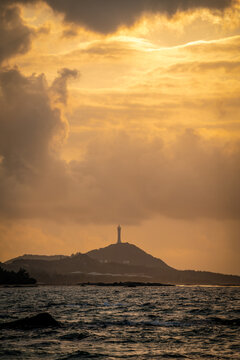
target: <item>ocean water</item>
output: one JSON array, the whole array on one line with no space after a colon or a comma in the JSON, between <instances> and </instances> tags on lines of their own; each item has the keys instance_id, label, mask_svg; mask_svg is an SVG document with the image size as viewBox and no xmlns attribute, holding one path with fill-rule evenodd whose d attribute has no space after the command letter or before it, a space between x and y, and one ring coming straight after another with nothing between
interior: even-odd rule
<instances>
[{"instance_id":1,"label":"ocean water","mask_svg":"<svg viewBox=\"0 0 240 360\"><path fill-rule=\"evenodd\" d=\"M33 288L0 288L0 322L5 322L32 315L42 312L49 312L54 318L62 323L62 328L53 328L29 330L14 330L4 329L0 330L0 359L195 359L240 359L240 287L142 287L130 288L126 287L66 286L45 286Z\"/></svg>"}]
</instances>

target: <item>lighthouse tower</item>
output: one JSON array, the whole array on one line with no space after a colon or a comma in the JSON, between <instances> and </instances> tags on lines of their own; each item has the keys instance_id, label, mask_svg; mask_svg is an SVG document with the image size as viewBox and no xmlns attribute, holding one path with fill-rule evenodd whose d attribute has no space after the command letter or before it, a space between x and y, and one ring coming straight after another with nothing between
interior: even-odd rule
<instances>
[{"instance_id":1,"label":"lighthouse tower","mask_svg":"<svg viewBox=\"0 0 240 360\"><path fill-rule=\"evenodd\" d=\"M121 227L122 226L118 225L117 230L117 244L121 244Z\"/></svg>"}]
</instances>

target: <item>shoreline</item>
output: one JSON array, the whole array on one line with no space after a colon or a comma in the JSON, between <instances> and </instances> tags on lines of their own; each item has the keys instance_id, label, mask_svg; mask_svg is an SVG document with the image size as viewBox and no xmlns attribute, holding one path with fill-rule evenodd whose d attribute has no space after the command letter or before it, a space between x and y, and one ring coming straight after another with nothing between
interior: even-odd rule
<instances>
[{"instance_id":1,"label":"shoreline","mask_svg":"<svg viewBox=\"0 0 240 360\"><path fill-rule=\"evenodd\" d=\"M225 284L226 285L218 284L171 284L155 283L133 282L115 282L111 283L97 282L83 282L85 283L65 284L49 284L45 283L31 284L0 284L0 289L11 288L25 288L48 287L68 287L77 286L84 287L88 286L107 287L127 287L131 288L140 287L240 287L240 285L230 284L231 285Z\"/></svg>"}]
</instances>

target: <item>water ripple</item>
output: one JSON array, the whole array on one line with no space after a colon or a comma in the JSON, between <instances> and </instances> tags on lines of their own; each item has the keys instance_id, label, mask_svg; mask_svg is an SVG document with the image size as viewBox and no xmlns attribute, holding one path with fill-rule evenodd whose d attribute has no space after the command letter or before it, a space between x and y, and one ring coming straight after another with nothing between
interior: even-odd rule
<instances>
[{"instance_id":1,"label":"water ripple","mask_svg":"<svg viewBox=\"0 0 240 360\"><path fill-rule=\"evenodd\" d=\"M190 359L197 360L212 359L231 360L239 358L240 348L239 326L240 322L240 291L238 287L233 288L215 287L181 287L153 288L149 287L117 289L113 287L103 288L99 287L54 286L50 287L24 288L0 288L0 322L12 321L22 317L35 315L40 312L48 312L64 326L58 329L39 329L26 331L9 329L0 330L0 357L4 359L91 359L135 359L139 360L150 359Z\"/></svg>"}]
</instances>

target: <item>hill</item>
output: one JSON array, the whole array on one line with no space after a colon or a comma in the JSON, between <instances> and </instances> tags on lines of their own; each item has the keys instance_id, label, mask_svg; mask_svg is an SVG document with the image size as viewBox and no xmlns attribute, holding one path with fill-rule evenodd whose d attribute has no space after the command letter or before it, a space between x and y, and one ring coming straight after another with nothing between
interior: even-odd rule
<instances>
[{"instance_id":1,"label":"hill","mask_svg":"<svg viewBox=\"0 0 240 360\"><path fill-rule=\"evenodd\" d=\"M106 247L90 251L86 253L86 255L103 263L119 263L127 265L133 265L149 267L157 268L165 270L169 270L174 269L169 266L162 260L152 256L136 246L132 244L126 243L118 243L116 244L112 244Z\"/></svg>"}]
</instances>

